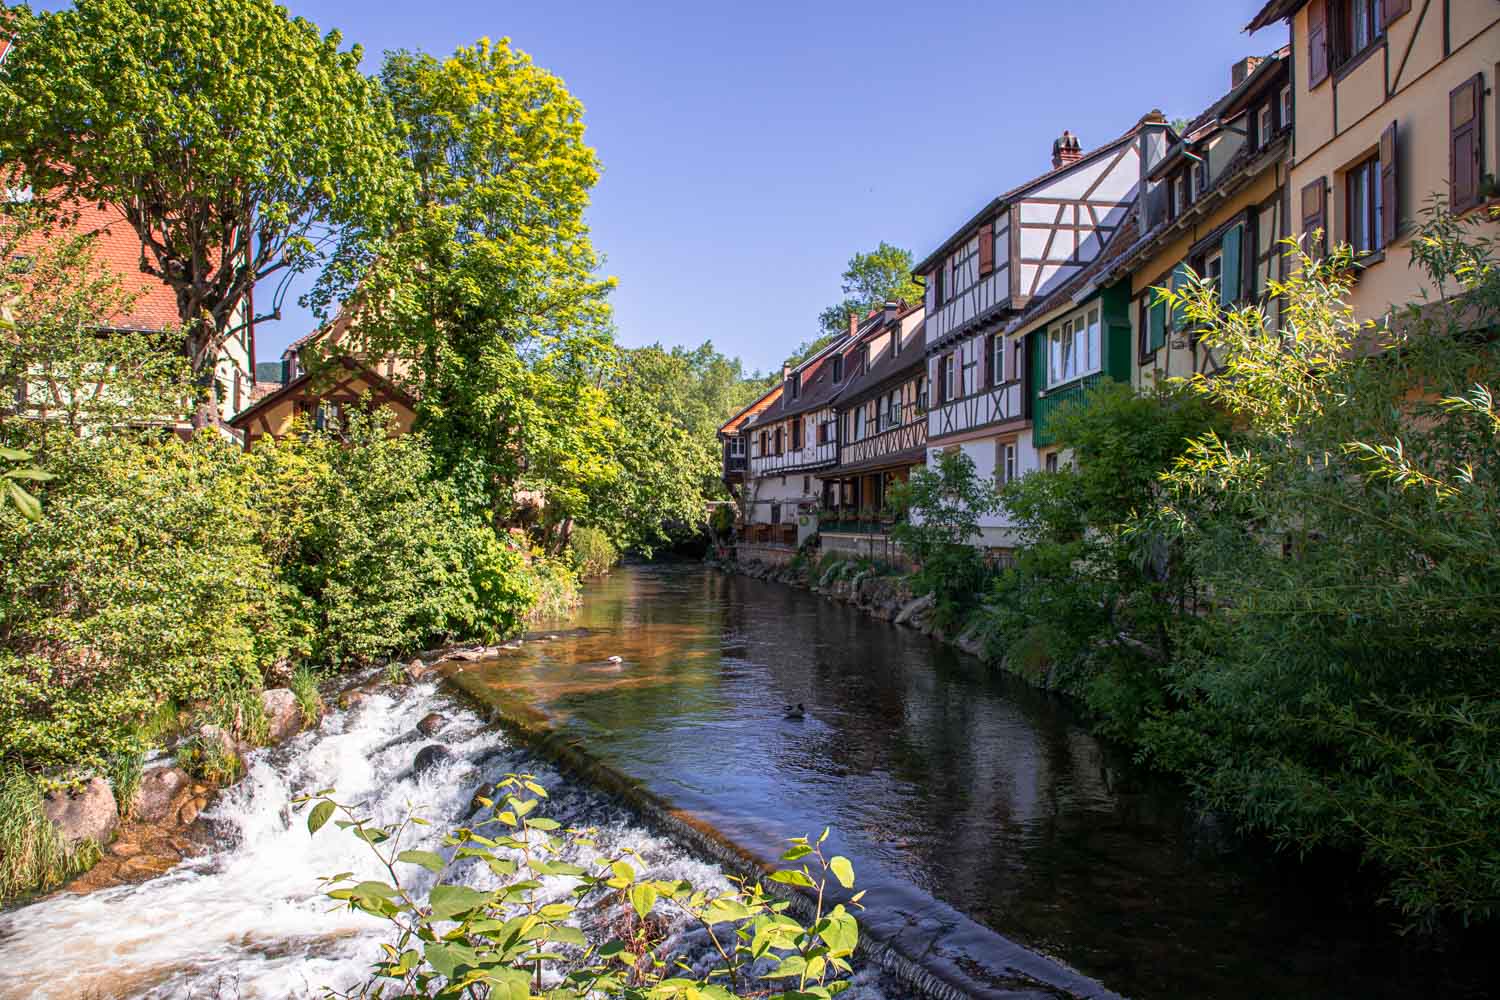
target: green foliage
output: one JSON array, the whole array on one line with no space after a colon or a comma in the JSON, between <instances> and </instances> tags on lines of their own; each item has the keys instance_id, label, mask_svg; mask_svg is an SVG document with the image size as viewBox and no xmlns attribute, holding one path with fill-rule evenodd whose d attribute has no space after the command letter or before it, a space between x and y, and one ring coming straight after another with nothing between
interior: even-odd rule
<instances>
[{"instance_id":1,"label":"green foliage","mask_svg":"<svg viewBox=\"0 0 1500 1000\"><path fill-rule=\"evenodd\" d=\"M201 377L212 370L221 344L239 328L252 286L284 269L303 270L319 258L314 241L321 227L380 210L400 181L390 116L375 85L359 71L360 49L341 51L339 34L320 35L316 27L269 0L82 0L56 12L34 12L26 5L7 8L7 33L17 40L0 81L0 160L19 167L42 199L63 210L78 202L116 205L147 246L141 267L176 290L194 372ZM212 400L205 400L207 416L217 416Z\"/></svg>"},{"instance_id":2,"label":"green foliage","mask_svg":"<svg viewBox=\"0 0 1500 1000\"><path fill-rule=\"evenodd\" d=\"M934 595L934 622L947 629L958 622L977 602L988 581L990 572L977 546L981 538L980 517L997 512L1001 502L993 482L979 476L972 461L960 449L940 453L936 468L917 469L908 481L893 488L890 503L902 516L890 534L917 566L911 581L914 593Z\"/></svg>"},{"instance_id":3,"label":"green foliage","mask_svg":"<svg viewBox=\"0 0 1500 1000\"><path fill-rule=\"evenodd\" d=\"M535 552L529 565L529 574L533 584L535 595L526 622L533 623L556 620L566 616L576 609L581 600L576 573L572 568L558 561L546 558Z\"/></svg>"},{"instance_id":4,"label":"green foliage","mask_svg":"<svg viewBox=\"0 0 1500 1000\"><path fill-rule=\"evenodd\" d=\"M99 855L99 846L90 840L70 850L43 811L43 791L37 780L18 768L0 762L0 900L9 900L20 895L52 888L91 866Z\"/></svg>"},{"instance_id":5,"label":"green foliage","mask_svg":"<svg viewBox=\"0 0 1500 1000\"><path fill-rule=\"evenodd\" d=\"M620 553L604 532L588 527L581 527L574 530L569 539L569 560L576 573L582 578L596 578L606 576L619 561Z\"/></svg>"},{"instance_id":6,"label":"green foliage","mask_svg":"<svg viewBox=\"0 0 1500 1000\"><path fill-rule=\"evenodd\" d=\"M258 664L276 658L274 621L277 603L272 573L247 516L249 480L239 473L242 452L212 440L137 443L123 437L84 441L59 433L47 441L44 464L57 478L46 484L47 517L30 523L0 510L0 638L0 758L42 766L104 768L113 757L138 751L134 726L163 700L190 701L259 685Z\"/></svg>"},{"instance_id":7,"label":"green foliage","mask_svg":"<svg viewBox=\"0 0 1500 1000\"><path fill-rule=\"evenodd\" d=\"M843 275L841 289L846 295L840 302L825 309L819 316L819 325L827 337L836 336L847 332L851 316L862 318L872 309L882 308L886 302L905 302L913 304L923 301L923 289L912 276L914 260L910 251L882 241L876 249L867 253L856 253L850 259Z\"/></svg>"},{"instance_id":8,"label":"green foliage","mask_svg":"<svg viewBox=\"0 0 1500 1000\"><path fill-rule=\"evenodd\" d=\"M539 811L548 794L530 775L510 775L501 781L493 801L485 801L477 824L450 831L442 840L450 856L401 846L422 819L412 816L393 828L378 827L326 793L309 798L308 828L315 835L330 819L369 845L385 872L385 879L358 881L347 873L324 881L330 899L386 922L392 935L367 984L347 995L464 998L546 995L557 998L617 997L627 1000L756 996L772 1000L833 997L846 989L860 929L855 914L863 892L835 904L832 897L854 888L854 870L846 857L824 855L822 838L794 838L781 860L789 865L761 881L737 880L728 891L699 890L687 882L649 878L638 856L599 857L591 830L565 830ZM673 922L700 928L719 955L714 968L701 977L674 960L666 928ZM590 941L575 923L579 903L605 895L620 915L609 926L618 933L608 941ZM483 864L503 884L493 889L474 889L461 868ZM799 894L812 915L806 922L796 919L787 896ZM437 882L424 892L417 888L416 868L435 874Z\"/></svg>"}]
</instances>

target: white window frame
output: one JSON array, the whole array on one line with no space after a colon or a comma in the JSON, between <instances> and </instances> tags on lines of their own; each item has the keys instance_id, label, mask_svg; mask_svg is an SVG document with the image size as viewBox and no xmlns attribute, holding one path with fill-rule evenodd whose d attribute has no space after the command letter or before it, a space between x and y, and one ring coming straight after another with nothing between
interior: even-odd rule
<instances>
[{"instance_id":1,"label":"white window frame","mask_svg":"<svg viewBox=\"0 0 1500 1000\"><path fill-rule=\"evenodd\" d=\"M737 435L729 439L729 453L731 457L743 457L745 453L745 442L743 437Z\"/></svg>"},{"instance_id":2,"label":"white window frame","mask_svg":"<svg viewBox=\"0 0 1500 1000\"><path fill-rule=\"evenodd\" d=\"M1098 303L1078 310L1049 326L1047 341L1047 373L1049 389L1068 384L1097 373L1103 369L1103 330L1101 308ZM1077 338L1080 332L1084 335L1080 358Z\"/></svg>"},{"instance_id":3,"label":"white window frame","mask_svg":"<svg viewBox=\"0 0 1500 1000\"><path fill-rule=\"evenodd\" d=\"M1222 249L1211 252L1205 259L1203 277L1207 280L1212 280L1215 288L1219 288L1219 282L1222 276Z\"/></svg>"},{"instance_id":4,"label":"white window frame","mask_svg":"<svg viewBox=\"0 0 1500 1000\"><path fill-rule=\"evenodd\" d=\"M1013 441L999 442L996 468L1001 485L1014 481L1018 476L1018 460L1019 452L1017 443Z\"/></svg>"},{"instance_id":5,"label":"white window frame","mask_svg":"<svg viewBox=\"0 0 1500 1000\"><path fill-rule=\"evenodd\" d=\"M998 386L1006 383L1005 373L1006 343L1004 335L997 333L994 337L991 354L991 373L992 385Z\"/></svg>"},{"instance_id":6,"label":"white window frame","mask_svg":"<svg viewBox=\"0 0 1500 1000\"><path fill-rule=\"evenodd\" d=\"M1269 143L1274 132L1274 117L1272 105L1268 104L1260 108L1258 119L1259 136L1257 145L1263 147Z\"/></svg>"}]
</instances>

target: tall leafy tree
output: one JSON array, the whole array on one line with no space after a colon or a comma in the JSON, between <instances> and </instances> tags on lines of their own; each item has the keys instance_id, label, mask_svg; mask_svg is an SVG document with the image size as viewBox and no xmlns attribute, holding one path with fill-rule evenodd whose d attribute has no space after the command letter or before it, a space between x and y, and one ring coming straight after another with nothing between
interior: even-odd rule
<instances>
[{"instance_id":1,"label":"tall leafy tree","mask_svg":"<svg viewBox=\"0 0 1500 1000\"><path fill-rule=\"evenodd\" d=\"M903 301L914 303L922 298L922 287L912 278L913 256L910 251L882 241L874 251L855 253L849 260L847 269L843 272L841 288L845 298L823 310L819 317L819 324L826 338L847 330L851 316L864 316L870 309L878 308L888 301ZM810 354L822 345L806 345Z\"/></svg>"},{"instance_id":2,"label":"tall leafy tree","mask_svg":"<svg viewBox=\"0 0 1500 1000\"><path fill-rule=\"evenodd\" d=\"M395 213L370 215L345 242L314 299L327 310L337 302L357 311L357 332L370 352L409 359L408 377L422 402L421 416L448 474L455 475L498 525L512 518L518 486L539 486L565 507L574 506L595 481L611 477L597 427L605 415L603 389L614 358L606 298L613 281L601 278L583 214L599 170L596 154L584 141L583 108L561 81L508 43L483 40L444 59L403 51L389 56L379 78L402 135L411 200Z\"/></svg>"},{"instance_id":3,"label":"tall leafy tree","mask_svg":"<svg viewBox=\"0 0 1500 1000\"><path fill-rule=\"evenodd\" d=\"M312 266L328 227L382 207L399 177L391 120L377 86L359 71L360 49L341 50L339 33L325 34L270 0L80 0L63 11L35 13L26 4L9 9L9 30L17 42L0 79L0 158L20 168L40 197L62 211L79 202L115 205L143 241L140 268L174 290L193 372L203 392L193 420L199 427L219 421L211 377L223 343L248 321L251 290L258 282Z\"/></svg>"}]
</instances>

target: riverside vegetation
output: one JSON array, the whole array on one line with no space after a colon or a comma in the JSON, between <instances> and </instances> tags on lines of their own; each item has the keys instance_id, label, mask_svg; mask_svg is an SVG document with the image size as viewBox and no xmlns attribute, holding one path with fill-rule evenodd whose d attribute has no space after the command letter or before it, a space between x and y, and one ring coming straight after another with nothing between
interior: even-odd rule
<instances>
[{"instance_id":1,"label":"riverside vegetation","mask_svg":"<svg viewBox=\"0 0 1500 1000\"><path fill-rule=\"evenodd\" d=\"M308 830L315 834L330 821L368 845L387 876L385 880L357 880L348 873L326 879L329 898L389 923L391 936L368 981L346 997L404 996L461 999L543 996L559 998L617 997L623 1000L725 1000L744 995L776 1000L829 1000L846 989L859 934L853 867L847 858L822 853L827 830L818 838L794 838L780 860L793 866L768 872L765 879L734 879L726 890L700 889L685 881L646 878L643 863L628 856L600 857L592 830L565 828L540 812L548 793L530 775L506 775L491 797L479 798L476 820L443 836L446 853L402 848L403 838L426 821L412 814L395 827L381 827L364 818L359 807L338 803L332 790L305 798ZM586 932L578 924L578 904L602 896L615 899L619 919ZM711 946L710 968L695 969L677 955L682 934L700 932ZM794 915L793 896L805 905L806 922ZM846 902L833 901L841 888Z\"/></svg>"},{"instance_id":2,"label":"riverside vegetation","mask_svg":"<svg viewBox=\"0 0 1500 1000\"><path fill-rule=\"evenodd\" d=\"M1073 460L1055 473L1037 472L1001 487L980 479L962 455L944 456L934 469L917 473L898 500L917 515L895 531L922 567L909 579L914 593L931 595L942 629L1036 682L1079 698L1107 734L1134 748L1140 760L1183 777L1207 805L1291 851L1352 851L1379 874L1382 897L1416 927L1494 920L1500 896L1500 708L1500 416L1492 392L1500 366L1500 266L1479 217L1455 218L1434 205L1413 240L1414 263L1430 277L1431 297L1394 311L1389 327L1358 322L1341 301L1360 268L1347 247L1315 260L1289 246L1295 276L1269 288L1280 309L1280 329L1269 325L1264 307L1222 311L1210 281L1160 293L1225 365L1215 377L1195 376L1142 395L1121 384L1100 386L1054 424ZM989 567L967 541L978 534L973 511L1008 509L1024 537L1011 566Z\"/></svg>"}]
</instances>

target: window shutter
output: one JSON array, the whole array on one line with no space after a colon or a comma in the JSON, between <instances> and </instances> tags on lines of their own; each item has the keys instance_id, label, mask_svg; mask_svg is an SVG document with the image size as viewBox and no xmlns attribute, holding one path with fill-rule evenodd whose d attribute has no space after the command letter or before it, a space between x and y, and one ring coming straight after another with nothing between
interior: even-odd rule
<instances>
[{"instance_id":1,"label":"window shutter","mask_svg":"<svg viewBox=\"0 0 1500 1000\"><path fill-rule=\"evenodd\" d=\"M1483 74L1478 74L1450 92L1450 206L1453 211L1462 211L1478 203L1478 192L1481 163L1479 127L1483 86Z\"/></svg>"},{"instance_id":2,"label":"window shutter","mask_svg":"<svg viewBox=\"0 0 1500 1000\"><path fill-rule=\"evenodd\" d=\"M1158 300L1148 307L1148 324L1146 348L1146 353L1151 353L1164 346L1166 338L1166 302Z\"/></svg>"},{"instance_id":3,"label":"window shutter","mask_svg":"<svg viewBox=\"0 0 1500 1000\"><path fill-rule=\"evenodd\" d=\"M994 265L994 244L993 225L988 223L980 227L979 234L978 265L980 277L985 277L993 271Z\"/></svg>"},{"instance_id":4,"label":"window shutter","mask_svg":"<svg viewBox=\"0 0 1500 1000\"><path fill-rule=\"evenodd\" d=\"M1381 246L1390 246L1395 240L1400 217L1398 202L1399 194L1398 167L1397 124L1394 120L1381 136L1379 157L1380 163L1380 181L1382 194L1380 227L1381 233Z\"/></svg>"},{"instance_id":5,"label":"window shutter","mask_svg":"<svg viewBox=\"0 0 1500 1000\"><path fill-rule=\"evenodd\" d=\"M1191 285L1191 269L1186 262L1181 262L1173 269L1170 286L1175 293ZM1180 305L1174 309L1171 323L1172 329L1178 329L1187 322L1181 315L1182 308Z\"/></svg>"},{"instance_id":6,"label":"window shutter","mask_svg":"<svg viewBox=\"0 0 1500 1000\"><path fill-rule=\"evenodd\" d=\"M987 387L993 383L992 361L994 348L995 334L984 337L982 344L983 357L981 361L981 385Z\"/></svg>"},{"instance_id":7,"label":"window shutter","mask_svg":"<svg viewBox=\"0 0 1500 1000\"><path fill-rule=\"evenodd\" d=\"M1326 232L1323 239L1313 240L1311 235L1314 231L1325 229L1326 207L1326 191L1324 179L1320 177L1303 187L1301 194L1301 232L1308 237L1304 242L1303 251L1314 258L1322 257L1322 248L1326 240Z\"/></svg>"},{"instance_id":8,"label":"window shutter","mask_svg":"<svg viewBox=\"0 0 1500 1000\"><path fill-rule=\"evenodd\" d=\"M1411 10L1411 0L1385 0L1384 26L1388 27L1397 19Z\"/></svg>"},{"instance_id":9,"label":"window shutter","mask_svg":"<svg viewBox=\"0 0 1500 1000\"><path fill-rule=\"evenodd\" d=\"M1224 234L1221 251L1221 272L1219 285L1221 306L1230 307L1240 299L1241 291L1242 247L1245 226L1237 223Z\"/></svg>"},{"instance_id":10,"label":"window shutter","mask_svg":"<svg viewBox=\"0 0 1500 1000\"><path fill-rule=\"evenodd\" d=\"M1310 89L1315 88L1329 77L1329 55L1327 21L1325 0L1311 0L1307 8L1308 81Z\"/></svg>"},{"instance_id":11,"label":"window shutter","mask_svg":"<svg viewBox=\"0 0 1500 1000\"><path fill-rule=\"evenodd\" d=\"M934 386L937 406L946 402L947 389L946 380L946 355L938 355L934 380Z\"/></svg>"}]
</instances>

